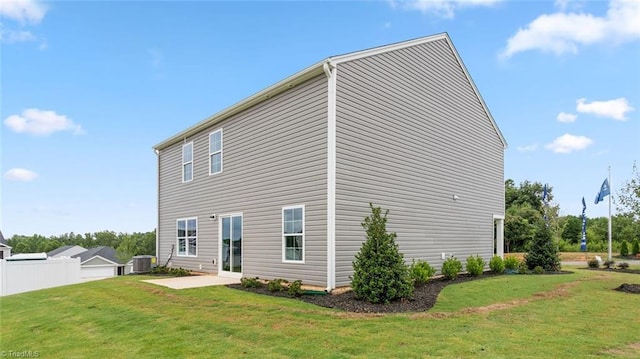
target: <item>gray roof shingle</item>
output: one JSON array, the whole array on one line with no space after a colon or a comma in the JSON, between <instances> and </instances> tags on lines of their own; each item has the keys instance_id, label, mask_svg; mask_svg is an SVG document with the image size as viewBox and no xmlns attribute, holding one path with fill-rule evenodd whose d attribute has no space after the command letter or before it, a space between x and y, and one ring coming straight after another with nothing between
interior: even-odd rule
<instances>
[{"instance_id":1,"label":"gray roof shingle","mask_svg":"<svg viewBox=\"0 0 640 359\"><path fill-rule=\"evenodd\" d=\"M97 247L91 248L86 251L71 257L79 257L82 263L90 259L95 256L99 256L115 263L124 264L118 258L116 254L116 250L113 248L105 246L101 246Z\"/></svg>"}]
</instances>

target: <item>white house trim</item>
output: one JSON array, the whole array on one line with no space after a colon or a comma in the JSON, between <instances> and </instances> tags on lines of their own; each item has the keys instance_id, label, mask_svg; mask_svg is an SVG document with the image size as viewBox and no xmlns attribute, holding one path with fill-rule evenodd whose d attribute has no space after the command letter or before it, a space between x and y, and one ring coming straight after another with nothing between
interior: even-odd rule
<instances>
[{"instance_id":1,"label":"white house trim","mask_svg":"<svg viewBox=\"0 0 640 359\"><path fill-rule=\"evenodd\" d=\"M495 244L496 248L495 255L499 256L504 259L504 223L505 215L499 215L493 214L493 222L496 228L496 234L495 232L496 242Z\"/></svg>"},{"instance_id":2,"label":"white house trim","mask_svg":"<svg viewBox=\"0 0 640 359\"><path fill-rule=\"evenodd\" d=\"M98 258L102 260L117 266L123 266L124 264L114 262L110 260L99 255L96 255L82 262L81 265L86 263L96 258ZM92 266L111 266L107 264L101 264L99 265L89 265Z\"/></svg>"},{"instance_id":3,"label":"white house trim","mask_svg":"<svg viewBox=\"0 0 640 359\"><path fill-rule=\"evenodd\" d=\"M335 288L336 278L335 254L336 206L336 106L336 85L337 67L329 60L324 65L324 69L328 79L328 105L327 120L328 124L327 131L327 286L326 290L330 291Z\"/></svg>"}]
</instances>

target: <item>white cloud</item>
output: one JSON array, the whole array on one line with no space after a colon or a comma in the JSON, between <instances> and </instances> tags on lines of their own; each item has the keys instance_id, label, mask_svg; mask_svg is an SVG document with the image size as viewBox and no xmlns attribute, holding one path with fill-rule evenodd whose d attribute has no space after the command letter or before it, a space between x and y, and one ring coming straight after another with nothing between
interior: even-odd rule
<instances>
[{"instance_id":1,"label":"white cloud","mask_svg":"<svg viewBox=\"0 0 640 359\"><path fill-rule=\"evenodd\" d=\"M417 10L423 13L428 13L447 19L452 19L455 15L455 11L466 7L491 6L503 0L409 0L411 1L399 2L391 1L391 6L396 7L399 3L404 9L413 10Z\"/></svg>"},{"instance_id":2,"label":"white cloud","mask_svg":"<svg viewBox=\"0 0 640 359\"><path fill-rule=\"evenodd\" d=\"M508 58L519 52L531 50L538 50L557 54L570 53L577 53L580 46L606 43L607 44L615 44L640 39L640 1L611 0L606 15L600 17L587 13L569 13L561 12L541 15L524 28L519 29L516 34L508 39L506 48L500 53L500 57Z\"/></svg>"},{"instance_id":3,"label":"white cloud","mask_svg":"<svg viewBox=\"0 0 640 359\"><path fill-rule=\"evenodd\" d=\"M6 30L2 28L0 23L0 41L7 44L32 41L36 40L36 36L33 35L30 31L20 30Z\"/></svg>"},{"instance_id":4,"label":"white cloud","mask_svg":"<svg viewBox=\"0 0 640 359\"><path fill-rule=\"evenodd\" d=\"M4 176L7 180L16 181L31 181L37 178L38 174L32 171L26 169L20 168L14 168L7 171Z\"/></svg>"},{"instance_id":5,"label":"white cloud","mask_svg":"<svg viewBox=\"0 0 640 359\"><path fill-rule=\"evenodd\" d=\"M0 4L0 16L8 18L23 23L28 23L37 24L43 19L48 9L41 2L34 0L3 0Z\"/></svg>"},{"instance_id":6,"label":"white cloud","mask_svg":"<svg viewBox=\"0 0 640 359\"><path fill-rule=\"evenodd\" d=\"M536 144L530 144L532 145L519 146L518 145L517 150L523 152L528 152L535 151L538 147L538 145Z\"/></svg>"},{"instance_id":7,"label":"white cloud","mask_svg":"<svg viewBox=\"0 0 640 359\"><path fill-rule=\"evenodd\" d=\"M32 108L23 111L21 115L14 115L7 117L4 121L5 125L15 132L20 133L25 133L40 136L46 136L58 131L73 131L74 134L84 134L85 132L80 125L74 124L72 120L65 116L57 114L53 111L49 111Z\"/></svg>"},{"instance_id":8,"label":"white cloud","mask_svg":"<svg viewBox=\"0 0 640 359\"><path fill-rule=\"evenodd\" d=\"M553 142L545 145L545 148L551 150L556 153L570 153L574 151L582 150L593 144L593 140L587 137L583 136L576 136L569 134L565 134L555 139Z\"/></svg>"},{"instance_id":9,"label":"white cloud","mask_svg":"<svg viewBox=\"0 0 640 359\"><path fill-rule=\"evenodd\" d=\"M569 113L561 112L557 115L557 121L564 123L571 123L575 121L577 117L577 115Z\"/></svg>"},{"instance_id":10,"label":"white cloud","mask_svg":"<svg viewBox=\"0 0 640 359\"><path fill-rule=\"evenodd\" d=\"M597 116L608 117L620 121L626 121L626 114L634 110L629 104L625 98L619 98L614 100L604 101L594 101L590 103L587 103L585 98L581 98L576 101L577 104L576 111L583 113L593 114Z\"/></svg>"}]
</instances>

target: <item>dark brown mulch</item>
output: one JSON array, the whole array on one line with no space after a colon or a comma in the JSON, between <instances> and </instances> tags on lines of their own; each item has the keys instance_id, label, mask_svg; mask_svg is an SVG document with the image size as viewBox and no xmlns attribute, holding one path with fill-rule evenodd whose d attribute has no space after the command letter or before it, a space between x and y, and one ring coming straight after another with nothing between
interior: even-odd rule
<instances>
[{"instance_id":1,"label":"dark brown mulch","mask_svg":"<svg viewBox=\"0 0 640 359\"><path fill-rule=\"evenodd\" d=\"M620 286L614 289L615 290L627 293L638 294L640 294L640 284L629 284L625 283Z\"/></svg>"},{"instance_id":2,"label":"dark brown mulch","mask_svg":"<svg viewBox=\"0 0 640 359\"><path fill-rule=\"evenodd\" d=\"M640 269L629 269L609 268L586 268L586 269L599 271L603 271L621 273L636 274L640 274Z\"/></svg>"},{"instance_id":3,"label":"dark brown mulch","mask_svg":"<svg viewBox=\"0 0 640 359\"><path fill-rule=\"evenodd\" d=\"M479 280L495 276L494 274L486 273L479 277L475 277L467 275L461 275L454 280L448 280L444 278L431 279L428 283L415 287L413 298L409 299L394 301L388 304L375 304L362 300L356 299L353 292L349 291L341 294L321 295L303 295L297 299L323 307L339 309L349 312L364 313L385 313L416 312L427 311L433 307L441 290L448 285L463 283L468 281ZM245 288L238 284L230 284L228 287L261 294L285 297L290 297L286 292L269 292L266 286L259 288ZM572 273L563 271L558 273Z\"/></svg>"}]
</instances>

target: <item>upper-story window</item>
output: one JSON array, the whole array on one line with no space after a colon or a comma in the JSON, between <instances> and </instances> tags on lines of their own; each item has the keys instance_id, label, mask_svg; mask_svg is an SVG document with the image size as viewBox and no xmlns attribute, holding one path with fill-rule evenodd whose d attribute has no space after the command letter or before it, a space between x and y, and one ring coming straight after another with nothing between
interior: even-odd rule
<instances>
[{"instance_id":1,"label":"upper-story window","mask_svg":"<svg viewBox=\"0 0 640 359\"><path fill-rule=\"evenodd\" d=\"M183 144L182 151L182 182L190 182L193 178L193 142Z\"/></svg>"},{"instance_id":2,"label":"upper-story window","mask_svg":"<svg viewBox=\"0 0 640 359\"><path fill-rule=\"evenodd\" d=\"M216 174L222 172L223 166L223 134L222 129L216 131L209 134L209 174L211 175Z\"/></svg>"}]
</instances>

